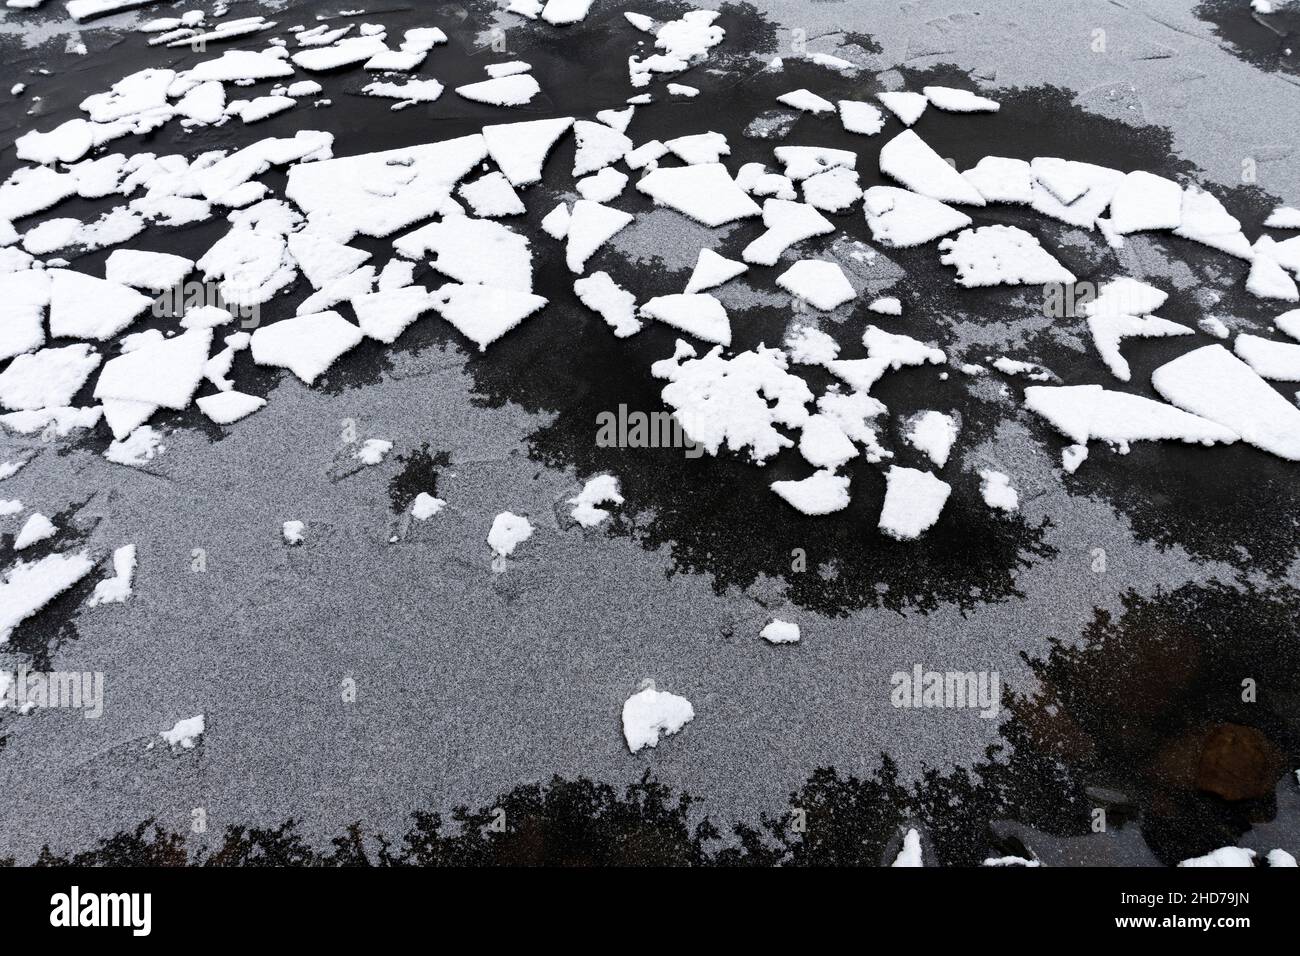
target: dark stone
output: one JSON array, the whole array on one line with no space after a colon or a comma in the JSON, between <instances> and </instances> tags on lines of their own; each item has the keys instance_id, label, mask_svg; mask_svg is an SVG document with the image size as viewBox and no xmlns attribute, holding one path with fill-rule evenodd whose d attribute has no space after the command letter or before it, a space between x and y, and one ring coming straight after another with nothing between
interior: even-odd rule
<instances>
[{"instance_id":1,"label":"dark stone","mask_svg":"<svg viewBox=\"0 0 1300 956\"><path fill-rule=\"evenodd\" d=\"M1215 726L1205 738L1196 775L1197 788L1233 801L1265 797L1272 793L1281 770L1282 757L1275 745L1258 729L1229 723Z\"/></svg>"}]
</instances>

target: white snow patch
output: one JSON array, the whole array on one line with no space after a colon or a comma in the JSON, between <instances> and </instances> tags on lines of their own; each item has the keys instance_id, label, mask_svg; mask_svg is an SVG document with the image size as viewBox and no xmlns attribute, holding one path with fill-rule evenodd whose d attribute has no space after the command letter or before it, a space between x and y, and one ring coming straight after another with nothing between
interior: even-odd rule
<instances>
[{"instance_id":1,"label":"white snow patch","mask_svg":"<svg viewBox=\"0 0 1300 956\"><path fill-rule=\"evenodd\" d=\"M943 468L947 462L958 435L958 427L956 419L952 416L941 412L930 410L919 413L909 422L905 437L908 443L928 456L937 467Z\"/></svg>"},{"instance_id":2,"label":"white snow patch","mask_svg":"<svg viewBox=\"0 0 1300 956\"><path fill-rule=\"evenodd\" d=\"M172 728L160 732L159 736L171 747L179 746L183 749L194 749L198 740L205 732L205 719L203 713L193 717L177 721Z\"/></svg>"},{"instance_id":3,"label":"white snow patch","mask_svg":"<svg viewBox=\"0 0 1300 956\"><path fill-rule=\"evenodd\" d=\"M1017 491L1011 486L1009 476L1002 472L991 469L982 469L978 472L981 479L981 494L985 504L994 509L1010 512L1018 510L1019 498Z\"/></svg>"},{"instance_id":4,"label":"white snow patch","mask_svg":"<svg viewBox=\"0 0 1300 956\"><path fill-rule=\"evenodd\" d=\"M250 345L255 364L286 367L309 386L342 355L360 343L364 336L360 328L345 320L337 312L328 311L286 319L257 329L252 334Z\"/></svg>"},{"instance_id":5,"label":"white snow patch","mask_svg":"<svg viewBox=\"0 0 1300 956\"><path fill-rule=\"evenodd\" d=\"M787 359L782 351L761 346L725 359L720 345L700 359L692 347L679 339L674 355L651 365L652 376L670 381L662 392L662 399L669 405L688 436L715 456L724 445L736 453L748 449L751 460L760 464L794 442L774 427L777 423L788 428L801 428L809 416L806 406L813 397L804 380L787 372Z\"/></svg>"},{"instance_id":6,"label":"white snow patch","mask_svg":"<svg viewBox=\"0 0 1300 956\"><path fill-rule=\"evenodd\" d=\"M481 351L547 304L547 300L543 297L520 291L481 285L446 284L432 294L432 304L442 317L478 346Z\"/></svg>"},{"instance_id":7,"label":"white snow patch","mask_svg":"<svg viewBox=\"0 0 1300 956\"><path fill-rule=\"evenodd\" d=\"M13 546L15 550L22 550L32 545L53 537L57 532L55 525L46 516L39 512L34 512L26 521L15 538Z\"/></svg>"},{"instance_id":8,"label":"white snow patch","mask_svg":"<svg viewBox=\"0 0 1300 956\"><path fill-rule=\"evenodd\" d=\"M706 341L729 347L731 340L731 326L725 309L716 298L707 293L687 294L673 294L651 298L639 308L639 314L644 317L658 320Z\"/></svg>"},{"instance_id":9,"label":"white snow patch","mask_svg":"<svg viewBox=\"0 0 1300 956\"><path fill-rule=\"evenodd\" d=\"M776 619L772 619L760 632L760 637L772 644L785 644L796 643L800 641L800 630L797 624Z\"/></svg>"},{"instance_id":10,"label":"white snow patch","mask_svg":"<svg viewBox=\"0 0 1300 956\"><path fill-rule=\"evenodd\" d=\"M1094 438L1124 448L1134 440L1176 440L1199 444L1232 443L1239 437L1237 432L1211 420L1141 396L1109 390L1097 385L1073 386L1030 386L1025 389L1026 404L1033 411L1048 420L1058 431L1077 445L1084 446Z\"/></svg>"},{"instance_id":11,"label":"white snow patch","mask_svg":"<svg viewBox=\"0 0 1300 956\"><path fill-rule=\"evenodd\" d=\"M1001 105L995 101L966 90L939 86L925 86L922 91L930 103L940 110L963 113L980 112L997 112Z\"/></svg>"},{"instance_id":12,"label":"white snow patch","mask_svg":"<svg viewBox=\"0 0 1300 956\"><path fill-rule=\"evenodd\" d=\"M620 505L625 501L619 491L619 483L615 475L603 474L594 477L587 481L579 495L567 501L575 507L571 510L571 515L582 527L596 527L610 516L610 510L596 506L603 504Z\"/></svg>"},{"instance_id":13,"label":"white snow patch","mask_svg":"<svg viewBox=\"0 0 1300 956\"><path fill-rule=\"evenodd\" d=\"M114 576L97 582L94 590L86 604L92 607L108 603L124 603L133 593L133 579L137 564L136 545L128 544L115 549L113 556Z\"/></svg>"},{"instance_id":14,"label":"white snow patch","mask_svg":"<svg viewBox=\"0 0 1300 956\"><path fill-rule=\"evenodd\" d=\"M920 93L901 91L877 93L877 97L883 105L887 108L907 126L912 126L919 118L929 104L927 97Z\"/></svg>"},{"instance_id":15,"label":"white snow patch","mask_svg":"<svg viewBox=\"0 0 1300 956\"><path fill-rule=\"evenodd\" d=\"M670 736L680 731L695 715L693 706L686 698L666 692L657 691L652 684L632 696L624 704L622 710L622 722L624 735L630 752L635 753L647 746L653 748L657 746L661 735Z\"/></svg>"},{"instance_id":16,"label":"white snow patch","mask_svg":"<svg viewBox=\"0 0 1300 956\"><path fill-rule=\"evenodd\" d=\"M701 248L693 272L684 290L688 294L699 292L718 286L747 271L748 267L745 263L726 258L707 248Z\"/></svg>"},{"instance_id":17,"label":"white snow patch","mask_svg":"<svg viewBox=\"0 0 1300 956\"><path fill-rule=\"evenodd\" d=\"M668 206L709 227L717 227L736 220L761 214L760 208L736 183L723 165L718 163L706 163L673 168L654 169L637 182L637 190L649 196L659 205Z\"/></svg>"},{"instance_id":18,"label":"white snow patch","mask_svg":"<svg viewBox=\"0 0 1300 956\"><path fill-rule=\"evenodd\" d=\"M507 511L499 514L495 517L487 538L487 542L498 559L503 559L511 555L520 544L532 536L534 529L526 517Z\"/></svg>"}]
</instances>

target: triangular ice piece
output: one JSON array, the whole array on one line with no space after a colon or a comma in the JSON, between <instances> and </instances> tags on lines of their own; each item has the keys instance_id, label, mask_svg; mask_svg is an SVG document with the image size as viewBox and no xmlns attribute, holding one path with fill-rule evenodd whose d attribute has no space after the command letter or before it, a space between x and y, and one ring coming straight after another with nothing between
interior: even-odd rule
<instances>
[{"instance_id":1,"label":"triangular ice piece","mask_svg":"<svg viewBox=\"0 0 1300 956\"><path fill-rule=\"evenodd\" d=\"M572 272L580 275L584 271L587 260L611 237L632 222L633 216L625 212L587 200L578 200L574 204L570 217L567 234L566 262Z\"/></svg>"},{"instance_id":2,"label":"triangular ice piece","mask_svg":"<svg viewBox=\"0 0 1300 956\"><path fill-rule=\"evenodd\" d=\"M373 293L352 299L351 303L357 316L360 328L366 336L387 344L393 343L401 333L423 313L432 309L433 305L429 292L421 286L408 286Z\"/></svg>"},{"instance_id":3,"label":"triangular ice piece","mask_svg":"<svg viewBox=\"0 0 1300 956\"><path fill-rule=\"evenodd\" d=\"M775 493L793 507L804 514L812 516L829 514L845 509L850 502L849 477L835 475L830 469L823 469L804 479L796 481L790 480L773 482L770 486Z\"/></svg>"},{"instance_id":4,"label":"triangular ice piece","mask_svg":"<svg viewBox=\"0 0 1300 956\"><path fill-rule=\"evenodd\" d=\"M528 293L488 286L448 284L433 292L432 304L442 317L478 346L481 351L547 304L546 298Z\"/></svg>"},{"instance_id":5,"label":"triangular ice piece","mask_svg":"<svg viewBox=\"0 0 1300 956\"><path fill-rule=\"evenodd\" d=\"M488 153L513 186L519 187L541 181L543 164L557 141L574 123L571 117L486 126L482 130Z\"/></svg>"},{"instance_id":6,"label":"triangular ice piece","mask_svg":"<svg viewBox=\"0 0 1300 956\"><path fill-rule=\"evenodd\" d=\"M706 248L700 250L696 265L684 291L688 294L699 292L718 286L747 271L748 267L745 263L726 258Z\"/></svg>"},{"instance_id":7,"label":"triangular ice piece","mask_svg":"<svg viewBox=\"0 0 1300 956\"><path fill-rule=\"evenodd\" d=\"M907 126L913 125L920 117L929 104L927 97L919 93L902 91L877 93L877 99Z\"/></svg>"},{"instance_id":8,"label":"triangular ice piece","mask_svg":"<svg viewBox=\"0 0 1300 956\"><path fill-rule=\"evenodd\" d=\"M110 338L127 327L153 303L152 298L117 283L65 269L47 270L52 279L49 321L50 333L52 337L102 340Z\"/></svg>"},{"instance_id":9,"label":"triangular ice piece","mask_svg":"<svg viewBox=\"0 0 1300 956\"><path fill-rule=\"evenodd\" d=\"M1121 445L1140 440L1179 440L1190 443L1233 443L1238 437L1236 432L1205 418L1190 414L1172 406L1137 395L1105 389L1098 385L1075 386L1030 386L1025 389L1026 404L1030 409L1044 418L1066 437L1080 446L1094 439Z\"/></svg>"},{"instance_id":10,"label":"triangular ice piece","mask_svg":"<svg viewBox=\"0 0 1300 956\"><path fill-rule=\"evenodd\" d=\"M940 201L981 206L985 205L985 199L975 187L931 148L910 128L899 134L883 146L878 157L881 171L918 193Z\"/></svg>"},{"instance_id":11,"label":"triangular ice piece","mask_svg":"<svg viewBox=\"0 0 1300 956\"><path fill-rule=\"evenodd\" d=\"M896 248L906 248L930 242L952 231L972 224L969 216L939 201L897 187L873 186L864 193L864 211L874 240L884 245Z\"/></svg>"},{"instance_id":12,"label":"triangular ice piece","mask_svg":"<svg viewBox=\"0 0 1300 956\"><path fill-rule=\"evenodd\" d=\"M1270 386L1247 365L1220 345L1209 345L1185 354L1155 370L1152 375L1152 386L1169 402L1232 430L1248 443L1285 459L1300 462L1300 410Z\"/></svg>"},{"instance_id":13,"label":"triangular ice piece","mask_svg":"<svg viewBox=\"0 0 1300 956\"><path fill-rule=\"evenodd\" d=\"M656 319L708 342L729 347L731 340L731 329L726 311L717 299L707 293L677 294L654 297L641 306L640 315Z\"/></svg>"}]
</instances>

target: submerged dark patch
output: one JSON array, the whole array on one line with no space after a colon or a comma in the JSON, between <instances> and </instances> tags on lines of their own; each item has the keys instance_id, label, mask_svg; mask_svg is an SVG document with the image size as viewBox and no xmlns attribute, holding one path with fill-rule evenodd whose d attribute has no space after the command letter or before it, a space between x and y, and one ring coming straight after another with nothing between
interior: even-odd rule
<instances>
[{"instance_id":1,"label":"submerged dark patch","mask_svg":"<svg viewBox=\"0 0 1300 956\"><path fill-rule=\"evenodd\" d=\"M397 461L402 464L401 471L390 479L389 486L390 507L395 514L404 512L421 492L436 497L439 469L447 467L450 463L450 454L440 451L431 453L427 442L421 448L404 455L397 456Z\"/></svg>"},{"instance_id":2,"label":"submerged dark patch","mask_svg":"<svg viewBox=\"0 0 1300 956\"><path fill-rule=\"evenodd\" d=\"M1216 34L1225 41L1228 49L1245 61L1266 70L1300 73L1300 12L1292 4L1279 2L1271 14L1259 14L1253 10L1249 0L1205 0L1196 6L1194 12L1197 17L1211 24Z\"/></svg>"}]
</instances>

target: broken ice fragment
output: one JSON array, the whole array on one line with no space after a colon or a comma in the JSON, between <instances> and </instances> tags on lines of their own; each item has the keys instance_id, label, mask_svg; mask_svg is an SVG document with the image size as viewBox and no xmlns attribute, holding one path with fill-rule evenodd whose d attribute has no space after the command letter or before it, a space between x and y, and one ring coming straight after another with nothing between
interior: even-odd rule
<instances>
[{"instance_id":1,"label":"broken ice fragment","mask_svg":"<svg viewBox=\"0 0 1300 956\"><path fill-rule=\"evenodd\" d=\"M266 399L230 390L198 398L196 403L201 411L216 424L223 425L231 424L253 414L266 404Z\"/></svg>"},{"instance_id":2,"label":"broken ice fragment","mask_svg":"<svg viewBox=\"0 0 1300 956\"><path fill-rule=\"evenodd\" d=\"M951 491L951 486L927 472L892 465L886 474L887 489L879 521L879 530L898 540L915 540L937 522Z\"/></svg>"},{"instance_id":3,"label":"broken ice fragment","mask_svg":"<svg viewBox=\"0 0 1300 956\"><path fill-rule=\"evenodd\" d=\"M719 162L721 157L729 155L731 151L725 136L715 131L678 137L664 142L667 149L687 164L714 164Z\"/></svg>"},{"instance_id":4,"label":"broken ice fragment","mask_svg":"<svg viewBox=\"0 0 1300 956\"><path fill-rule=\"evenodd\" d=\"M735 182L722 164L712 163L652 170L637 183L637 190L650 196L657 204L670 207L709 227L715 227L740 219L761 214L760 208Z\"/></svg>"},{"instance_id":5,"label":"broken ice fragment","mask_svg":"<svg viewBox=\"0 0 1300 956\"><path fill-rule=\"evenodd\" d=\"M15 627L38 612L60 594L81 580L94 566L92 561L83 553L51 554L35 562L28 563L20 560L4 572L3 581L0 585L0 644L7 643Z\"/></svg>"},{"instance_id":6,"label":"broken ice fragment","mask_svg":"<svg viewBox=\"0 0 1300 956\"><path fill-rule=\"evenodd\" d=\"M16 356L0 375L0 404L15 410L37 410L49 407L65 407L100 363L101 357L90 344L78 343L60 348L49 348Z\"/></svg>"},{"instance_id":7,"label":"broken ice fragment","mask_svg":"<svg viewBox=\"0 0 1300 956\"><path fill-rule=\"evenodd\" d=\"M205 721L203 713L194 717L177 721L172 728L160 732L159 736L171 747L179 747L183 749L194 749L198 740L205 732Z\"/></svg>"},{"instance_id":8,"label":"broken ice fragment","mask_svg":"<svg viewBox=\"0 0 1300 956\"><path fill-rule=\"evenodd\" d=\"M651 298L639 308L639 314L668 324L708 342L729 347L731 340L731 329L726 310L716 298L707 293L673 294Z\"/></svg>"},{"instance_id":9,"label":"broken ice fragment","mask_svg":"<svg viewBox=\"0 0 1300 956\"><path fill-rule=\"evenodd\" d=\"M822 97L806 89L799 89L777 97L778 102L795 109L815 114L826 112L834 112L836 108L834 104Z\"/></svg>"},{"instance_id":10,"label":"broken ice fragment","mask_svg":"<svg viewBox=\"0 0 1300 956\"><path fill-rule=\"evenodd\" d=\"M524 214L526 209L506 177L500 172L492 172L460 187L459 193L473 208L475 215L486 218L494 218Z\"/></svg>"},{"instance_id":11,"label":"broken ice fragment","mask_svg":"<svg viewBox=\"0 0 1300 956\"><path fill-rule=\"evenodd\" d=\"M895 92L882 92L877 94L877 99L907 126L913 125L919 118L929 104L927 97L920 93L901 91Z\"/></svg>"},{"instance_id":12,"label":"broken ice fragment","mask_svg":"<svg viewBox=\"0 0 1300 956\"><path fill-rule=\"evenodd\" d=\"M939 201L984 206L986 201L976 188L933 150L913 130L904 130L882 147L879 156L879 164L882 171L915 192Z\"/></svg>"},{"instance_id":13,"label":"broken ice fragment","mask_svg":"<svg viewBox=\"0 0 1300 956\"><path fill-rule=\"evenodd\" d=\"M367 466L377 465L382 462L384 458L393 448L393 443L387 440L371 438L364 441L361 448L352 456Z\"/></svg>"},{"instance_id":14,"label":"broken ice fragment","mask_svg":"<svg viewBox=\"0 0 1300 956\"><path fill-rule=\"evenodd\" d=\"M107 461L132 467L141 467L166 449L161 444L161 435L154 429L146 425L141 425L130 432L125 439L112 441L103 456ZM152 411L152 406L145 406Z\"/></svg>"},{"instance_id":15,"label":"broken ice fragment","mask_svg":"<svg viewBox=\"0 0 1300 956\"><path fill-rule=\"evenodd\" d=\"M251 353L255 364L286 367L309 386L343 354L359 344L364 337L360 328L345 320L336 312L329 311L282 320L256 329L251 338Z\"/></svg>"},{"instance_id":16,"label":"broken ice fragment","mask_svg":"<svg viewBox=\"0 0 1300 956\"><path fill-rule=\"evenodd\" d=\"M591 276L574 281L574 290L580 301L588 308L598 313L613 330L616 337L624 338L641 331L642 323L636 316L636 303L633 295L616 284L606 272L595 272Z\"/></svg>"},{"instance_id":17,"label":"broken ice fragment","mask_svg":"<svg viewBox=\"0 0 1300 956\"><path fill-rule=\"evenodd\" d=\"M194 269L194 261L183 257L164 253L119 249L111 253L106 262L106 279L121 285L147 289L152 292L159 292L177 285Z\"/></svg>"},{"instance_id":18,"label":"broken ice fragment","mask_svg":"<svg viewBox=\"0 0 1300 956\"><path fill-rule=\"evenodd\" d=\"M747 271L748 267L745 263L728 259L707 248L701 248L695 267L684 291L688 294L699 292L718 286Z\"/></svg>"},{"instance_id":19,"label":"broken ice fragment","mask_svg":"<svg viewBox=\"0 0 1300 956\"><path fill-rule=\"evenodd\" d=\"M993 156L985 156L975 166L962 174L981 194L989 202L998 202L1016 204L1029 204L1032 200L1033 173L1029 163L1023 160Z\"/></svg>"},{"instance_id":20,"label":"broken ice fragment","mask_svg":"<svg viewBox=\"0 0 1300 956\"><path fill-rule=\"evenodd\" d=\"M446 502L442 499L433 496L426 492L420 492L411 503L411 516L417 520L424 521L440 512L445 506Z\"/></svg>"},{"instance_id":21,"label":"broken ice fragment","mask_svg":"<svg viewBox=\"0 0 1300 956\"><path fill-rule=\"evenodd\" d=\"M435 291L431 300L434 309L446 320L477 345L481 351L547 304L546 298L528 293L482 285L447 284Z\"/></svg>"},{"instance_id":22,"label":"broken ice fragment","mask_svg":"<svg viewBox=\"0 0 1300 956\"><path fill-rule=\"evenodd\" d=\"M836 167L803 180L802 187L805 201L819 209L830 212L841 212L850 208L862 195L857 172L843 167Z\"/></svg>"},{"instance_id":23,"label":"broken ice fragment","mask_svg":"<svg viewBox=\"0 0 1300 956\"><path fill-rule=\"evenodd\" d=\"M810 205L778 199L767 199L764 204L762 214L766 231L742 250L742 258L748 263L770 266L775 265L784 251L792 245L814 236L834 232L835 226Z\"/></svg>"},{"instance_id":24,"label":"broken ice fragment","mask_svg":"<svg viewBox=\"0 0 1300 956\"><path fill-rule=\"evenodd\" d=\"M572 125L577 146L572 174L575 178L594 172L617 161L633 148L632 141L621 132L605 124L580 119Z\"/></svg>"},{"instance_id":25,"label":"broken ice fragment","mask_svg":"<svg viewBox=\"0 0 1300 956\"><path fill-rule=\"evenodd\" d=\"M1075 276L1040 246L1035 236L1017 227L1002 225L991 225L964 230L955 237L944 239L939 243L942 263L957 268L957 283L968 289L1001 284L1018 285L1074 284Z\"/></svg>"},{"instance_id":26,"label":"broken ice fragment","mask_svg":"<svg viewBox=\"0 0 1300 956\"><path fill-rule=\"evenodd\" d=\"M1300 462L1300 410L1272 388L1247 365L1218 344L1197 349L1159 367L1152 373L1152 383L1156 391L1171 403L1237 434L1246 442L1285 459Z\"/></svg>"},{"instance_id":27,"label":"broken ice fragment","mask_svg":"<svg viewBox=\"0 0 1300 956\"><path fill-rule=\"evenodd\" d=\"M574 203L569 220L566 238L566 263L574 274L581 275L589 258L609 239L633 221L633 215L583 198Z\"/></svg>"},{"instance_id":28,"label":"broken ice fragment","mask_svg":"<svg viewBox=\"0 0 1300 956\"><path fill-rule=\"evenodd\" d=\"M953 231L971 225L969 216L937 200L895 187L874 186L867 189L864 195L864 211L874 240L890 247L903 248L924 244Z\"/></svg>"},{"instance_id":29,"label":"broken ice fragment","mask_svg":"<svg viewBox=\"0 0 1300 956\"><path fill-rule=\"evenodd\" d=\"M776 279L777 285L821 311L831 311L855 297L856 293L841 269L836 263L821 260L803 259L798 261Z\"/></svg>"},{"instance_id":30,"label":"broken ice fragment","mask_svg":"<svg viewBox=\"0 0 1300 956\"><path fill-rule=\"evenodd\" d=\"M926 411L919 414L910 421L905 437L909 444L926 454L938 468L943 468L946 464L958 434L958 426L955 417L936 411Z\"/></svg>"},{"instance_id":31,"label":"broken ice fragment","mask_svg":"<svg viewBox=\"0 0 1300 956\"><path fill-rule=\"evenodd\" d=\"M884 118L880 110L873 105L865 102L849 100L838 100L838 109L842 125L846 132L870 136L879 133L884 124Z\"/></svg>"},{"instance_id":32,"label":"broken ice fragment","mask_svg":"<svg viewBox=\"0 0 1300 956\"><path fill-rule=\"evenodd\" d=\"M559 118L484 126L482 132L487 151L492 159L514 186L524 186L540 181L545 160L555 143L573 124L573 118Z\"/></svg>"},{"instance_id":33,"label":"broken ice fragment","mask_svg":"<svg viewBox=\"0 0 1300 956\"><path fill-rule=\"evenodd\" d=\"M966 90L940 86L925 86L923 92L928 101L937 108L944 111L965 113L978 112L997 112L1000 108L1000 104L993 100L978 95Z\"/></svg>"},{"instance_id":34,"label":"broken ice fragment","mask_svg":"<svg viewBox=\"0 0 1300 956\"><path fill-rule=\"evenodd\" d=\"M63 269L47 270L52 279L49 321L50 335L56 337L105 340L121 332L150 307L153 299L118 283Z\"/></svg>"},{"instance_id":35,"label":"broken ice fragment","mask_svg":"<svg viewBox=\"0 0 1300 956\"><path fill-rule=\"evenodd\" d=\"M799 445L799 450L804 459L815 467L834 469L857 457L857 449L832 417L820 414L814 414L809 417L802 427Z\"/></svg>"},{"instance_id":36,"label":"broken ice fragment","mask_svg":"<svg viewBox=\"0 0 1300 956\"><path fill-rule=\"evenodd\" d=\"M99 375L94 392L96 398L143 403L178 410L188 406L203 377L213 335L210 328L196 328L169 339L161 339L107 361Z\"/></svg>"},{"instance_id":37,"label":"broken ice fragment","mask_svg":"<svg viewBox=\"0 0 1300 956\"><path fill-rule=\"evenodd\" d=\"M1099 439L1122 447L1133 440L1177 440L1200 444L1231 443L1238 439L1237 432L1214 421L1141 396L1104 389L1098 385L1075 386L1030 386L1025 389L1026 404L1031 410L1045 418L1059 431L1077 445L1085 446L1090 439Z\"/></svg>"}]
</instances>

